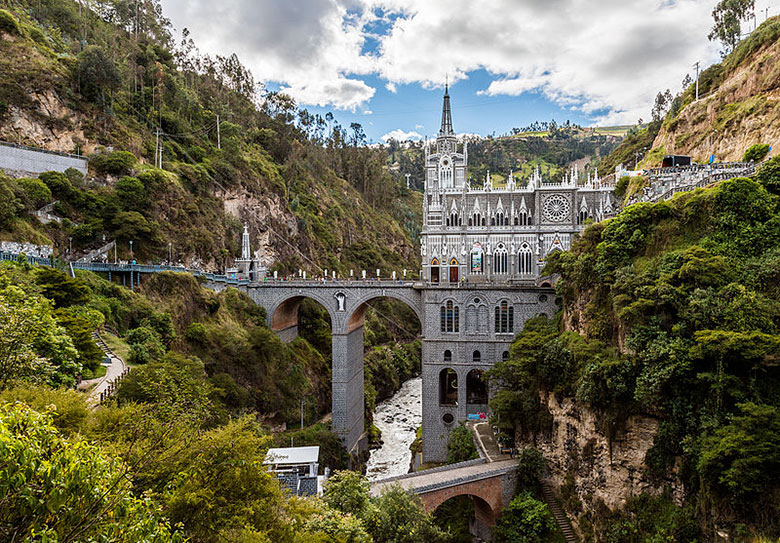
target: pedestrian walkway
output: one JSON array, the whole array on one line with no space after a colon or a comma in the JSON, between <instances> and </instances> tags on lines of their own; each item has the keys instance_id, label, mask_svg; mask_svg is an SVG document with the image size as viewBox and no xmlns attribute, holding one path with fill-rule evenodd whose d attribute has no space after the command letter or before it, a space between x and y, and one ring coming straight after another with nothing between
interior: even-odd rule
<instances>
[{"instance_id":1,"label":"pedestrian walkway","mask_svg":"<svg viewBox=\"0 0 780 543\"><path fill-rule=\"evenodd\" d=\"M82 381L78 386L79 390L83 390L88 391L87 403L93 408L98 406L101 402L101 396L105 397L116 384L129 370L124 360L117 356L115 354L105 342L98 332L93 332L93 338L98 346L101 348L110 362L106 369L106 374L102 377L94 379Z\"/></svg>"}]
</instances>

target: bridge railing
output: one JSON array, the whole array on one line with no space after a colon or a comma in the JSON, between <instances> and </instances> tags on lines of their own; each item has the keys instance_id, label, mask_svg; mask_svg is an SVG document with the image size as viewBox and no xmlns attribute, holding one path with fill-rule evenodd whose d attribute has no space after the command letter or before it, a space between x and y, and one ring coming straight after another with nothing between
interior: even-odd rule
<instances>
[{"instance_id":1,"label":"bridge railing","mask_svg":"<svg viewBox=\"0 0 780 543\"><path fill-rule=\"evenodd\" d=\"M478 459L470 460L438 467L391 477L374 481L373 484L381 484L393 482L419 476L453 470L455 469L468 467L485 464L487 463L486 459L480 458Z\"/></svg>"}]
</instances>

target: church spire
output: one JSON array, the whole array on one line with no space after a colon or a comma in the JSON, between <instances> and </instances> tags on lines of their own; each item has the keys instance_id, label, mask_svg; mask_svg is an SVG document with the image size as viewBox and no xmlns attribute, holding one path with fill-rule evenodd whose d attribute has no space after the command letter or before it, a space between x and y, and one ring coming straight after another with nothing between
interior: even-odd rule
<instances>
[{"instance_id":1,"label":"church spire","mask_svg":"<svg viewBox=\"0 0 780 543\"><path fill-rule=\"evenodd\" d=\"M450 99L448 92L448 82L445 85L445 91L443 104L441 128L439 134L442 136L453 135L453 130L451 114Z\"/></svg>"}]
</instances>

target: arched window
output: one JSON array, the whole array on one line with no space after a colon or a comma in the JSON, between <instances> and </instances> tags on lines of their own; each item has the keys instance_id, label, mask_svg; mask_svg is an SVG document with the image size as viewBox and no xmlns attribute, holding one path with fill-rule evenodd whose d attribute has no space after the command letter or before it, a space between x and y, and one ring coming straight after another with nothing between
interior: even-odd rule
<instances>
[{"instance_id":1,"label":"arched window","mask_svg":"<svg viewBox=\"0 0 780 543\"><path fill-rule=\"evenodd\" d=\"M472 357L472 361L475 363L477 363L481 362L481 355L480 351L476 350L473 353Z\"/></svg>"},{"instance_id":2,"label":"arched window","mask_svg":"<svg viewBox=\"0 0 780 543\"><path fill-rule=\"evenodd\" d=\"M513 333L514 329L514 308L505 300L495 307L495 333Z\"/></svg>"},{"instance_id":3,"label":"arched window","mask_svg":"<svg viewBox=\"0 0 780 543\"><path fill-rule=\"evenodd\" d=\"M504 221L504 215L503 211L500 211L496 213L495 221L495 225L502 226L505 224Z\"/></svg>"},{"instance_id":4,"label":"arched window","mask_svg":"<svg viewBox=\"0 0 780 543\"><path fill-rule=\"evenodd\" d=\"M452 360L452 354L450 350L446 350L445 349L443 358L445 362L448 362Z\"/></svg>"},{"instance_id":5,"label":"arched window","mask_svg":"<svg viewBox=\"0 0 780 543\"><path fill-rule=\"evenodd\" d=\"M584 224L587 219L588 219L589 215L588 211L586 209L582 209L579 211L578 218L578 224Z\"/></svg>"},{"instance_id":6,"label":"arched window","mask_svg":"<svg viewBox=\"0 0 780 543\"><path fill-rule=\"evenodd\" d=\"M440 310L441 330L443 332L459 332L459 307L454 305L453 301L447 301L445 305L441 306Z\"/></svg>"},{"instance_id":7,"label":"arched window","mask_svg":"<svg viewBox=\"0 0 780 543\"><path fill-rule=\"evenodd\" d=\"M533 266L533 253L530 246L525 242L520 248L518 256L518 272L522 275L529 275L534 273Z\"/></svg>"},{"instance_id":8,"label":"arched window","mask_svg":"<svg viewBox=\"0 0 780 543\"><path fill-rule=\"evenodd\" d=\"M487 384L483 376L483 371L478 369L472 369L467 375L467 404L474 404L483 405L488 403L488 389Z\"/></svg>"},{"instance_id":9,"label":"arched window","mask_svg":"<svg viewBox=\"0 0 780 543\"><path fill-rule=\"evenodd\" d=\"M486 225L486 220L483 216L481 219L481 225L484 226Z\"/></svg>"},{"instance_id":10,"label":"arched window","mask_svg":"<svg viewBox=\"0 0 780 543\"><path fill-rule=\"evenodd\" d=\"M498 274L504 274L508 273L508 254L506 249L503 244L499 244L496 249L493 256L493 273Z\"/></svg>"},{"instance_id":11,"label":"arched window","mask_svg":"<svg viewBox=\"0 0 780 543\"><path fill-rule=\"evenodd\" d=\"M509 358L509 352L507 351L503 351L502 356L502 361L507 361Z\"/></svg>"},{"instance_id":12,"label":"arched window","mask_svg":"<svg viewBox=\"0 0 780 543\"><path fill-rule=\"evenodd\" d=\"M457 405L458 393L458 382L456 372L450 368L445 368L440 371L439 378L439 403L442 405Z\"/></svg>"},{"instance_id":13,"label":"arched window","mask_svg":"<svg viewBox=\"0 0 780 543\"><path fill-rule=\"evenodd\" d=\"M448 226L458 226L459 224L459 219L457 211L453 211L448 219Z\"/></svg>"}]
</instances>

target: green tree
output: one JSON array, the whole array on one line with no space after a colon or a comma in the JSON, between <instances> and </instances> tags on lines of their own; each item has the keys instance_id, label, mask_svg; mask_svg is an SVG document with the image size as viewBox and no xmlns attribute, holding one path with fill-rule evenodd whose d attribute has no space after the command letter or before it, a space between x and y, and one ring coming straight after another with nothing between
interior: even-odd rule
<instances>
[{"instance_id":1,"label":"green tree","mask_svg":"<svg viewBox=\"0 0 780 543\"><path fill-rule=\"evenodd\" d=\"M326 482L323 499L327 505L333 509L356 516L360 518L365 518L370 508L370 485L367 479L359 473L347 470L334 472Z\"/></svg>"},{"instance_id":2,"label":"green tree","mask_svg":"<svg viewBox=\"0 0 780 543\"><path fill-rule=\"evenodd\" d=\"M121 206L127 211L135 211L142 212L145 208L147 204L147 196L145 188L142 182L138 179L133 177L126 176L117 181L115 187L116 193Z\"/></svg>"},{"instance_id":3,"label":"green tree","mask_svg":"<svg viewBox=\"0 0 780 543\"><path fill-rule=\"evenodd\" d=\"M739 42L741 38L741 22L747 19L754 10L755 4L755 0L720 0L712 12L712 16L714 20L714 24L708 36L710 40L718 39L724 46L724 56L733 50Z\"/></svg>"},{"instance_id":4,"label":"green tree","mask_svg":"<svg viewBox=\"0 0 780 543\"><path fill-rule=\"evenodd\" d=\"M121 86L121 76L116 66L103 49L97 46L90 46L79 54L76 66L76 77L80 92L88 99L102 106L109 106L109 99L113 92Z\"/></svg>"},{"instance_id":5,"label":"green tree","mask_svg":"<svg viewBox=\"0 0 780 543\"><path fill-rule=\"evenodd\" d=\"M63 439L56 430L49 415L42 415L19 403L0 405L0 449L3 454L4 469L0 470L0 494L3 498L0 508L0 539L7 541L56 541L62 543L83 541L108 542L121 541L143 541L163 543L184 541L182 537L163 521L160 510L148 499L139 499L132 494L124 467L117 461L106 458L98 447L79 440L71 441Z\"/></svg>"},{"instance_id":6,"label":"green tree","mask_svg":"<svg viewBox=\"0 0 780 543\"><path fill-rule=\"evenodd\" d=\"M759 170L755 176L755 179L765 187L767 191L776 195L780 195L780 156L775 156L763 165Z\"/></svg>"},{"instance_id":7,"label":"green tree","mask_svg":"<svg viewBox=\"0 0 780 543\"><path fill-rule=\"evenodd\" d=\"M728 424L718 429L703 441L698 467L706 484L736 504L744 506L745 502L760 499L773 489L780 487L780 409L774 406L747 403L739 405L739 413L732 418Z\"/></svg>"},{"instance_id":8,"label":"green tree","mask_svg":"<svg viewBox=\"0 0 780 543\"><path fill-rule=\"evenodd\" d=\"M508 507L503 510L495 528L494 535L494 543L543 543L551 540L551 536L556 532L556 523L546 504L536 499L530 493L526 492L514 497Z\"/></svg>"},{"instance_id":9,"label":"green tree","mask_svg":"<svg viewBox=\"0 0 780 543\"><path fill-rule=\"evenodd\" d=\"M432 516L425 511L420 498L407 492L399 486L393 486L378 497L372 500L374 507L368 519L366 519L367 530L373 539L374 543L407 543L411 541L419 541L427 543L443 543L446 539L446 534L433 524Z\"/></svg>"},{"instance_id":10,"label":"green tree","mask_svg":"<svg viewBox=\"0 0 780 543\"><path fill-rule=\"evenodd\" d=\"M479 458L479 454L474 443L472 431L462 422L450 431L447 449L447 463L456 463Z\"/></svg>"},{"instance_id":11,"label":"green tree","mask_svg":"<svg viewBox=\"0 0 780 543\"><path fill-rule=\"evenodd\" d=\"M27 293L17 286L11 285L0 290L0 390L8 387L11 383L19 381L59 383L69 385L75 384L75 377L81 369L77 361L78 354L65 330L56 323L51 306L51 302L39 296Z\"/></svg>"},{"instance_id":12,"label":"green tree","mask_svg":"<svg viewBox=\"0 0 780 543\"><path fill-rule=\"evenodd\" d=\"M49 267L40 267L35 270L35 281L40 287L43 295L52 300L57 308L69 307L73 305L80 305L86 303L89 297L90 289L81 281L70 277L62 271Z\"/></svg>"}]
</instances>

